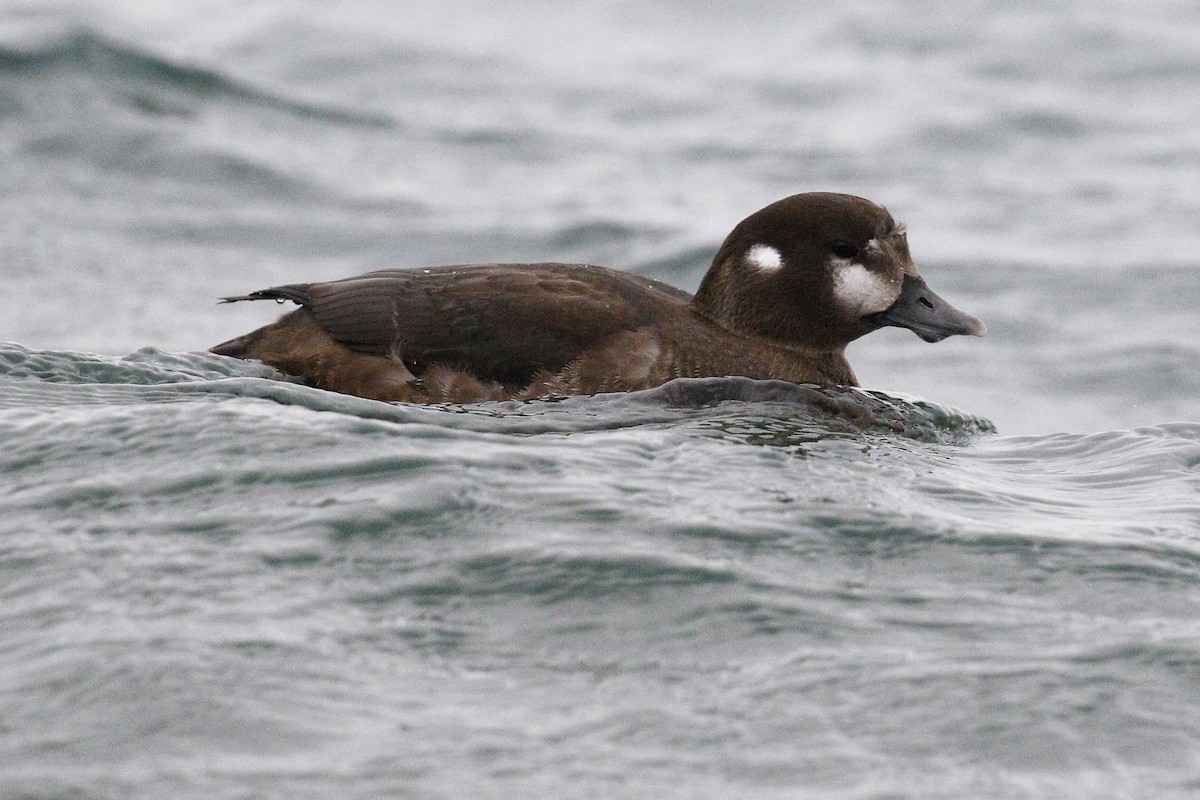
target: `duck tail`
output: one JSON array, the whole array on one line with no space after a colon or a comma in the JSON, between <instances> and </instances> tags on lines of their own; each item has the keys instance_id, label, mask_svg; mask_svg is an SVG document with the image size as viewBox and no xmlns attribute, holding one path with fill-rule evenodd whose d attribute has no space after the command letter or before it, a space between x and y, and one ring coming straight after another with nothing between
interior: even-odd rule
<instances>
[{"instance_id":1,"label":"duck tail","mask_svg":"<svg viewBox=\"0 0 1200 800\"><path fill-rule=\"evenodd\" d=\"M309 305L309 299L308 290L312 284L293 284L255 291L245 295L224 297L220 299L219 303L231 303L243 301L249 301L273 299L279 302L291 301L303 306Z\"/></svg>"}]
</instances>

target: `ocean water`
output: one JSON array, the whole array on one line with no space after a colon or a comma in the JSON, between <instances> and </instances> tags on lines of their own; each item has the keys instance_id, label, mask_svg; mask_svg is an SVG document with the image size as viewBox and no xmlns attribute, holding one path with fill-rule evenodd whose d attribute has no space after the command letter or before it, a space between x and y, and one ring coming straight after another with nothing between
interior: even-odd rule
<instances>
[{"instance_id":1,"label":"ocean water","mask_svg":"<svg viewBox=\"0 0 1200 800\"><path fill-rule=\"evenodd\" d=\"M170 2L13 2L0 6L0 509L0 798L1180 798L1200 796L1200 299L1200 10L1191 2L1035 2L657 3ZM385 404L313 390L262 367L203 352L280 314L274 304L215 305L219 296L382 268L498 260L599 262L695 289L718 243L737 221L770 201L803 190L851 191L882 203L907 224L914 257L933 288L989 325L989 337L927 345L905 330L878 331L849 348L862 391L731 379L680 381L646 392L547 402L424 407Z\"/></svg>"}]
</instances>

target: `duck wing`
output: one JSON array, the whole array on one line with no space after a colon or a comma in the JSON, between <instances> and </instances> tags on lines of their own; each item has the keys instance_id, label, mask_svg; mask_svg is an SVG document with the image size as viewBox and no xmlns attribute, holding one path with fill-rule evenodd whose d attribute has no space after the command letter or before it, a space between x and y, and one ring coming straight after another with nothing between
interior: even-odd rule
<instances>
[{"instance_id":1,"label":"duck wing","mask_svg":"<svg viewBox=\"0 0 1200 800\"><path fill-rule=\"evenodd\" d=\"M692 295L657 281L602 267L550 263L544 264L494 264L380 271L338 281L280 286L225 300L232 301L266 299L289 300L309 309L319 324L336 340L357 352L374 355L398 355L417 376L432 364L442 363L465 369L478 377L510 385L523 384L544 369L556 373L588 349L622 331L638 329L685 308Z\"/></svg>"}]
</instances>

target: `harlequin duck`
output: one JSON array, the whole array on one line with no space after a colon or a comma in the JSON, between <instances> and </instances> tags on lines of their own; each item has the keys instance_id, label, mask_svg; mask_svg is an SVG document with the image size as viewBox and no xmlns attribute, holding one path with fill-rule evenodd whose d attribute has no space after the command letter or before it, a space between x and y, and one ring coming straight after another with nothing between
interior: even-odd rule
<instances>
[{"instance_id":1,"label":"harlequin duck","mask_svg":"<svg viewBox=\"0 0 1200 800\"><path fill-rule=\"evenodd\" d=\"M385 401L468 402L636 390L653 387L679 377L736 376L828 385L858 385L844 354L846 344L885 325L907 328L931 343L956 334L985 335L983 322L950 306L928 288L911 261L905 231L884 208L860 197L829 193L803 193L772 203L739 223L721 245L695 296L654 280L606 268L571 264L490 264L379 271L337 281L287 285L223 299L227 302L268 299L293 301L302 307L272 324L212 348L214 354L258 360L321 388Z\"/></svg>"}]
</instances>

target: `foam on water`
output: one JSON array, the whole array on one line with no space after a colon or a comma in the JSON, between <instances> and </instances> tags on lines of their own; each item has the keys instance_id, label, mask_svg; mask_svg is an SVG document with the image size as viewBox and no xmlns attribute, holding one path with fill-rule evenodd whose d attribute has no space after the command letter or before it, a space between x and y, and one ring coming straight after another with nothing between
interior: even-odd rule
<instances>
[{"instance_id":1,"label":"foam on water","mask_svg":"<svg viewBox=\"0 0 1200 800\"><path fill-rule=\"evenodd\" d=\"M986 793L1030 781L1055 792L1110 771L1165 786L1187 775L1195 723L1185 709L1200 651L1192 626L1200 561L1200 426L1183 424L1095 435L997 437L986 422L936 405L870 393L737 380L679 381L649 392L539 403L430 408L393 406L311 390L226 358L145 351L117 358L4 348L0 575L4 578L8 725L39 734L10 740L8 791L226 795L232 785L289 793L349 780L353 794L416 790L435 796L508 790L565 792L569 782L621 793L666 792L685 775L689 793L744 790L785 797L798 784L837 794L879 791L883 780L915 793L935 785ZM45 772L53 741L70 780Z\"/></svg>"},{"instance_id":2,"label":"foam on water","mask_svg":"<svg viewBox=\"0 0 1200 800\"><path fill-rule=\"evenodd\" d=\"M1190 797L1200 784L1200 633L1200 335L1196 323L1199 198L1196 9L1176 2L943 5L868 0L797 9L790 5L598 4L360 4L49 2L0 10L0 272L0 370L0 797L55 797ZM407 408L316 391L261 367L195 352L271 320L279 308L216 306L219 296L394 267L489 261L575 261L621 267L694 290L722 238L746 213L799 190L847 191L883 203L908 226L915 262L938 293L988 323L988 339L925 345L906 331L878 331L849 348L863 391L728 379L682 380L647 392L523 404Z\"/></svg>"}]
</instances>

